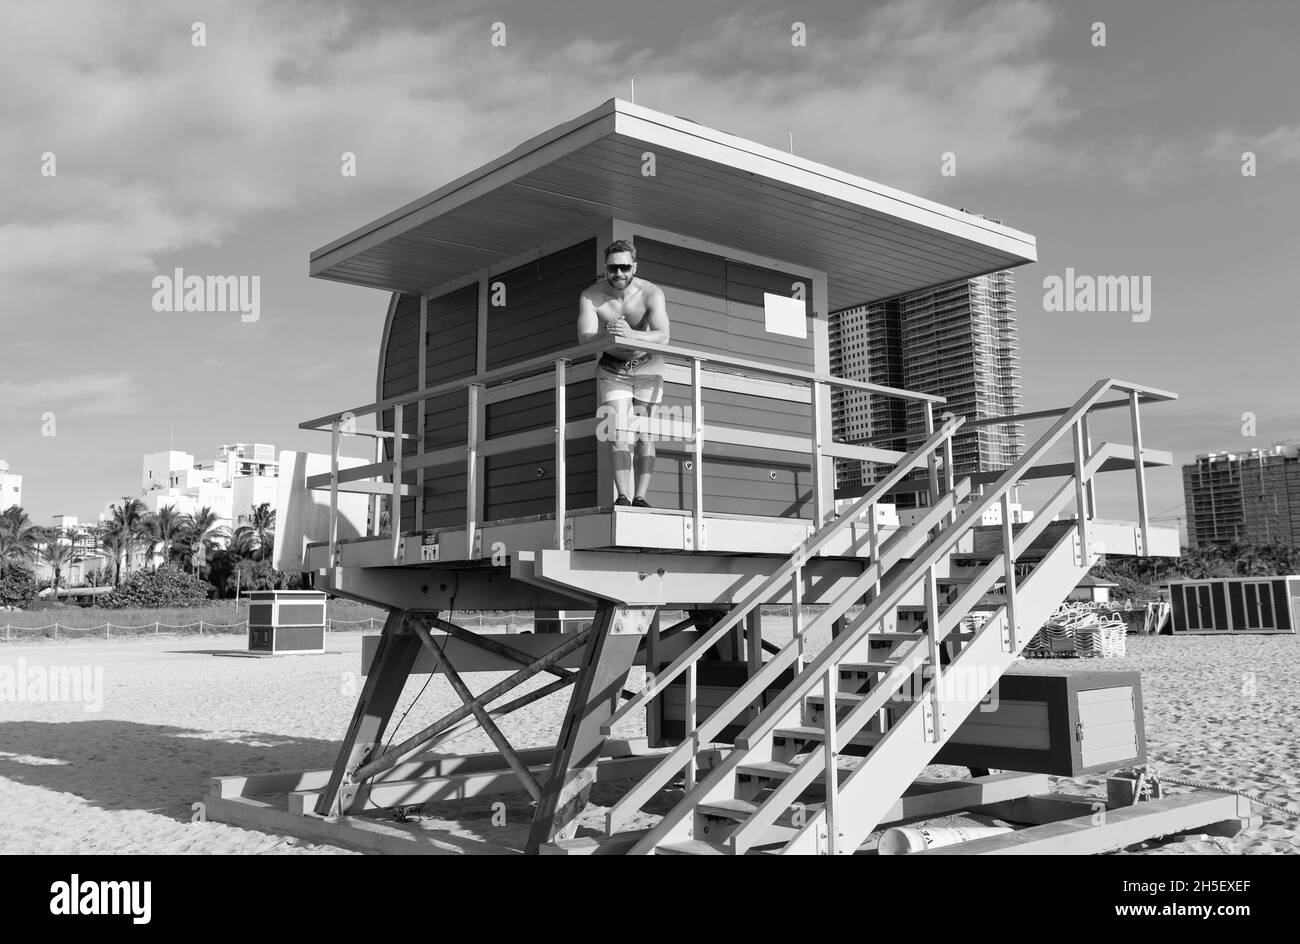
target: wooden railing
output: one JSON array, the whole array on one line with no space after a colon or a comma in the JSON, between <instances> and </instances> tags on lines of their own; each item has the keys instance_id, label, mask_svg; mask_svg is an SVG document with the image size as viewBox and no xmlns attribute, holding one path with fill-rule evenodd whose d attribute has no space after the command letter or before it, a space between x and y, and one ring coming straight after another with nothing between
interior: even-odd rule
<instances>
[{"instance_id":1,"label":"wooden railing","mask_svg":"<svg viewBox=\"0 0 1300 944\"><path fill-rule=\"evenodd\" d=\"M565 442L594 435L597 427L595 417L574 421L566 415L566 391L572 365L593 360L615 344L603 339L306 421L299 428L331 433L331 472L307 477L308 487L330 491L329 558L332 567L338 560L338 495L347 492L389 495L393 561L401 562L401 499L413 492L401 482L411 472L466 463L465 556L474 558L476 533L481 523L478 472L479 459L555 443L555 548L563 548L566 513L565 478ZM832 490L824 480L826 458L849 458L895 465L904 455L899 452L830 441L822 399L828 388L836 387L922 403L927 436L934 432L933 406L946 403L942 397L749 360L683 346L636 341L638 349L661 355L668 362L689 367L692 411L690 427L679 431L682 439L692 443L692 510L697 549L703 534L705 442L807 453L811 464L815 528L828 520ZM725 375L783 383L808 389L811 431L808 437L761 433L724 424L705 425L702 413L702 388L723 388ZM501 387L549 375L556 409L554 427L531 430L488 439L479 425L479 412L489 398L506 399L519 395L518 387ZM465 445L425 451L422 433L404 434L405 411L421 402L464 389L468 391L467 439ZM344 434L392 439L392 459L339 470L340 439ZM388 409L393 411L393 431L356 429L356 419L374 414L377 427ZM928 461L931 495L939 494L939 458L932 454ZM946 483L951 488L951 445L947 446ZM405 455L404 443L413 440L417 443L414 455ZM389 483L364 481L388 477Z\"/></svg>"}]
</instances>

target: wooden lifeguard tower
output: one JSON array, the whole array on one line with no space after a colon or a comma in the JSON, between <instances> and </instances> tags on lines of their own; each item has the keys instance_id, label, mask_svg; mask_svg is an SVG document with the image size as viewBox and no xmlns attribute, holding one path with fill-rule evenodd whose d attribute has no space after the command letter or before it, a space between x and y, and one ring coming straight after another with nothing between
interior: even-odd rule
<instances>
[{"instance_id":1,"label":"wooden lifeguard tower","mask_svg":"<svg viewBox=\"0 0 1300 944\"><path fill-rule=\"evenodd\" d=\"M1175 395L1122 380L1099 380L1068 407L1014 417L952 417L940 397L836 378L830 374L827 312L1035 261L1035 239L1004 226L667 114L614 99L311 254L311 275L390 292L374 402L328 413L301 425L331 434L330 467L293 473L286 522L315 522L277 540L282 568L314 571L318 588L390 611L333 770L260 786L289 795L288 812L336 825L372 810L444 797L457 775L456 796L491 789L527 790L537 802L527 851L564 851L596 777L631 781L591 848L607 852L855 852L878 824L935 804L916 778L946 750L970 764L977 738L958 751L959 730L1043 622L1087 572L1099 554L1178 554L1177 533L1147 521L1143 470L1172 460L1143 444L1138 408ZM577 297L603 270L602 248L617 238L635 241L641 275L666 291L672 344L649 345L668 362L651 509L613 506L613 477L597 435L594 361L607 342L576 345ZM907 452L833 441L830 394L835 387L901 400L923 421L922 440ZM1041 421L1048 427L1009 470L956 479L951 465L953 434L973 427ZM465 707L387 750L382 737L409 674L442 671ZM452 609L594 610L588 630L493 638L451 623ZM492 719L567 686L573 691L558 745L520 749L508 743ZM1116 744L1081 754L1071 771L1141 758L1140 699L1131 686L1115 698ZM1138 489L1138 522L1098 518L1093 478L1122 469ZM996 775L962 782L962 802L1011 802L1047 785L1045 776ZM477 722L500 750L491 762L431 754L441 736ZM873 461L891 469L877 485L837 499L832 463L840 457ZM1011 494L1019 482L1047 476L1060 483L1029 524L1011 524ZM887 493L920 475L922 506L908 526L885 525L877 512ZM1092 442L1089 417L1115 407L1131 413L1131 444ZM516 673L475 697L460 673L485 658ZM338 459L341 437L376 436L376 461L349 464ZM674 801L653 829L619 831L653 797ZM1220 806L1173 810L1159 825L1228 819ZM647 712L649 743L614 741L623 720ZM555 681L509 701L512 688L544 671ZM648 666L644 688L624 690L631 666ZM228 798L259 804L249 779ZM830 643L814 654L809 635L834 628ZM904 704L895 696L919 677L923 686ZM686 615L670 627L657 618L668 608ZM980 684L942 685L962 675ZM983 523L1000 506L1001 526Z\"/></svg>"}]
</instances>

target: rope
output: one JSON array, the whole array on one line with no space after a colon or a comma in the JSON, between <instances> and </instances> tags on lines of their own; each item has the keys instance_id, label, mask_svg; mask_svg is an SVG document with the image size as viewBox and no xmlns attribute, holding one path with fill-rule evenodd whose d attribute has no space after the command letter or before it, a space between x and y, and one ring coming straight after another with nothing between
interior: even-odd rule
<instances>
[{"instance_id":1,"label":"rope","mask_svg":"<svg viewBox=\"0 0 1300 944\"><path fill-rule=\"evenodd\" d=\"M1149 797L1155 784L1160 783L1200 789L1242 797L1267 808L1294 817L1300 817L1300 809L1261 796L1257 794L1225 786L1166 776L1160 773L1151 765L1136 769L1137 781L1135 787L1135 803L1139 796Z\"/></svg>"}]
</instances>

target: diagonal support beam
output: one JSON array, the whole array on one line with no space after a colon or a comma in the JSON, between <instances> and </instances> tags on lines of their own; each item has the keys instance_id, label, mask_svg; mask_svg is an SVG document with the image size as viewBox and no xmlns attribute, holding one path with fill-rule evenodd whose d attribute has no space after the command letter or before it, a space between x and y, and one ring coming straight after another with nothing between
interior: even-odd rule
<instances>
[{"instance_id":1,"label":"diagonal support beam","mask_svg":"<svg viewBox=\"0 0 1300 944\"><path fill-rule=\"evenodd\" d=\"M359 781L367 779L394 767L408 755L425 746L438 735L473 713L470 705L466 704L397 745L384 752L381 756L367 763L356 771L354 779ZM546 655L474 698L473 703L482 706L487 705L506 692L566 657L571 653L585 645L592 632L588 629L576 634Z\"/></svg>"},{"instance_id":2,"label":"diagonal support beam","mask_svg":"<svg viewBox=\"0 0 1300 944\"><path fill-rule=\"evenodd\" d=\"M428 618L433 625L466 643L513 662L520 666L530 666L535 659L533 655L494 639L488 638L435 615ZM575 672L558 666L548 666L545 670L558 678L573 681L577 677ZM635 692L624 690L621 697L634 698Z\"/></svg>"},{"instance_id":3,"label":"diagonal support beam","mask_svg":"<svg viewBox=\"0 0 1300 944\"><path fill-rule=\"evenodd\" d=\"M481 726L534 801L540 800L541 788L534 776L473 694L443 652L433 640L421 616L415 615L410 620L410 625L420 640L438 662L439 666L462 701L470 709Z\"/></svg>"}]
</instances>

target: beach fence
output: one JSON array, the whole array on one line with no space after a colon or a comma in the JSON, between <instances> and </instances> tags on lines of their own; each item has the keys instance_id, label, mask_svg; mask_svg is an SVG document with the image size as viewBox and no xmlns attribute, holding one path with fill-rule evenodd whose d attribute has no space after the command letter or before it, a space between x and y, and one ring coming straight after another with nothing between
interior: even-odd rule
<instances>
[{"instance_id":1,"label":"beach fence","mask_svg":"<svg viewBox=\"0 0 1300 944\"><path fill-rule=\"evenodd\" d=\"M221 623L205 620L177 624L155 621L134 625L105 623L87 627L63 625L57 622L44 626L36 627L7 624L3 627L3 641L8 642L37 639L66 640L97 638L107 639L155 635L231 635L247 632L247 619L228 623ZM451 620L466 628L511 633L532 631L533 621L531 614L510 612L506 613L453 613ZM370 617L356 620L326 619L326 632L378 632L384 623L381 618Z\"/></svg>"}]
</instances>

